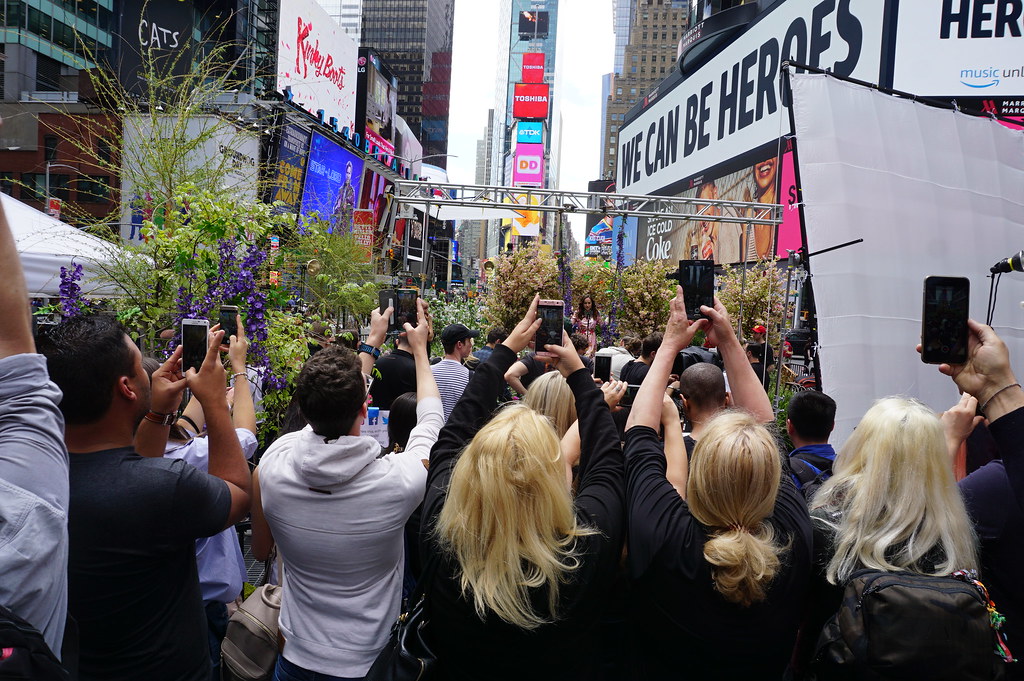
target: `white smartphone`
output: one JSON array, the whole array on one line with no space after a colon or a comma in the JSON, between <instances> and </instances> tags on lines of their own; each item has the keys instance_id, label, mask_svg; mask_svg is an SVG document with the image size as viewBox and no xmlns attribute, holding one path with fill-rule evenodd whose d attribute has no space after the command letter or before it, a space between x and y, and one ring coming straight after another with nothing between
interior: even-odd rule
<instances>
[{"instance_id":1,"label":"white smartphone","mask_svg":"<svg viewBox=\"0 0 1024 681\"><path fill-rule=\"evenodd\" d=\"M182 373L186 372L190 367L199 372L208 350L209 321L205 319L182 319L182 344L183 348L182 361Z\"/></svg>"}]
</instances>

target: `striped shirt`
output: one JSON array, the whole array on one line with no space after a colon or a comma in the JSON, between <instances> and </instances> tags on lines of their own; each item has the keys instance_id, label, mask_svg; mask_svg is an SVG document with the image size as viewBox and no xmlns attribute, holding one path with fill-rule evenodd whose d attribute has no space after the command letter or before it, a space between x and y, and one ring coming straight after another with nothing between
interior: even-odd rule
<instances>
[{"instance_id":1,"label":"striped shirt","mask_svg":"<svg viewBox=\"0 0 1024 681\"><path fill-rule=\"evenodd\" d=\"M438 387L442 401L445 421L447 421L455 405L461 397L469 381L469 370L459 362L445 358L433 365L431 369Z\"/></svg>"}]
</instances>

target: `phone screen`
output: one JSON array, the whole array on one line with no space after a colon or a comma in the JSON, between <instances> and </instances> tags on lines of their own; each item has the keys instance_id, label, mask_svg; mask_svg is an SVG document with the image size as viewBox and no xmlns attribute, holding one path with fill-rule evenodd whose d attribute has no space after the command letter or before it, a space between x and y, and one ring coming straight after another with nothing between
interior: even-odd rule
<instances>
[{"instance_id":1,"label":"phone screen","mask_svg":"<svg viewBox=\"0 0 1024 681\"><path fill-rule=\"evenodd\" d=\"M417 289L399 289L397 292L397 306L395 314L396 320L396 326L399 331L404 331L404 324L408 323L414 327L417 322L417 299L419 293Z\"/></svg>"},{"instance_id":2,"label":"phone screen","mask_svg":"<svg viewBox=\"0 0 1024 681\"><path fill-rule=\"evenodd\" d=\"M689 319L702 319L706 316L700 312L700 307L704 305L710 307L714 306L714 260L679 260L679 280L683 290L687 308L687 315Z\"/></svg>"},{"instance_id":3,"label":"phone screen","mask_svg":"<svg viewBox=\"0 0 1024 681\"><path fill-rule=\"evenodd\" d=\"M595 361L595 368L594 377L604 382L609 382L611 378L611 362L612 358L609 356L596 355L594 359Z\"/></svg>"},{"instance_id":4,"label":"phone screen","mask_svg":"<svg viewBox=\"0 0 1024 681\"><path fill-rule=\"evenodd\" d=\"M564 322L564 302L559 300L540 300L537 310L537 315L543 321L535 336L535 349L538 354L545 356L553 354L544 350L544 345L561 345Z\"/></svg>"},{"instance_id":5,"label":"phone screen","mask_svg":"<svg viewBox=\"0 0 1024 681\"><path fill-rule=\"evenodd\" d=\"M209 324L207 320L185 319L182 322L182 344L183 348L182 363L182 373L186 371L191 367L199 371L207 352Z\"/></svg>"},{"instance_id":6,"label":"phone screen","mask_svg":"<svg viewBox=\"0 0 1024 681\"><path fill-rule=\"evenodd\" d=\"M631 384L628 385L625 393L619 402L619 406L628 407L632 406L641 386Z\"/></svg>"},{"instance_id":7,"label":"phone screen","mask_svg":"<svg viewBox=\"0 0 1024 681\"><path fill-rule=\"evenodd\" d=\"M969 279L961 277L946 277L932 276L925 279L921 338L923 362L931 364L961 364L966 362L967 356L969 301Z\"/></svg>"},{"instance_id":8,"label":"phone screen","mask_svg":"<svg viewBox=\"0 0 1024 681\"><path fill-rule=\"evenodd\" d=\"M396 308L396 292L392 289L383 289L378 292L379 310L382 315L388 307ZM388 332L396 331L396 324L395 326L396 315L394 311L388 321Z\"/></svg>"},{"instance_id":9,"label":"phone screen","mask_svg":"<svg viewBox=\"0 0 1024 681\"><path fill-rule=\"evenodd\" d=\"M237 320L236 316L238 312L237 306L222 305L220 309L219 322L221 329L225 331L225 335L223 341L226 345L232 335L237 336L238 333Z\"/></svg>"}]
</instances>

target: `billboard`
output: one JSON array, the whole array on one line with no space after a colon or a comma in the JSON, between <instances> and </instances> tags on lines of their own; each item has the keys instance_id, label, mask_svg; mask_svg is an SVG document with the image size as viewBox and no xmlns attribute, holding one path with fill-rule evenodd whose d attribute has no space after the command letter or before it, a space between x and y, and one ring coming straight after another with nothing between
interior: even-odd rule
<instances>
[{"instance_id":1,"label":"billboard","mask_svg":"<svg viewBox=\"0 0 1024 681\"><path fill-rule=\"evenodd\" d=\"M306 158L309 148L310 132L297 125L286 125L281 128L281 134L278 146L275 178L271 195L271 202L283 202L281 208L284 212L295 213L299 212L303 183L303 177L306 165Z\"/></svg>"},{"instance_id":2,"label":"billboard","mask_svg":"<svg viewBox=\"0 0 1024 681\"><path fill-rule=\"evenodd\" d=\"M540 236L541 213L538 211L526 210L522 210L517 217L512 219L511 232L513 236L532 237ZM525 205L539 205L539 197L525 194L513 194L514 203Z\"/></svg>"},{"instance_id":3,"label":"billboard","mask_svg":"<svg viewBox=\"0 0 1024 681\"><path fill-rule=\"evenodd\" d=\"M516 137L517 144L543 144L543 122L518 121L516 125L517 132Z\"/></svg>"},{"instance_id":4,"label":"billboard","mask_svg":"<svg viewBox=\"0 0 1024 681\"><path fill-rule=\"evenodd\" d=\"M545 66L545 53L541 52L532 52L522 54L522 81L529 83L537 83L544 82Z\"/></svg>"},{"instance_id":5,"label":"billboard","mask_svg":"<svg viewBox=\"0 0 1024 681\"><path fill-rule=\"evenodd\" d=\"M519 38L525 40L545 38L549 35L549 13L546 11L521 11L519 14Z\"/></svg>"},{"instance_id":6,"label":"billboard","mask_svg":"<svg viewBox=\"0 0 1024 681\"><path fill-rule=\"evenodd\" d=\"M886 3L875 0L821 0L817 2L785 2L775 4L733 42L673 88L660 95L635 118L627 122L620 132L616 184L620 192L632 194L675 193L686 188L689 181L708 170L790 133L788 105L780 99L780 64L787 59L869 82L878 82Z\"/></svg>"},{"instance_id":7,"label":"billboard","mask_svg":"<svg viewBox=\"0 0 1024 681\"><path fill-rule=\"evenodd\" d=\"M513 186L542 186L544 181L544 144L517 144L515 151L515 156L513 164Z\"/></svg>"},{"instance_id":8,"label":"billboard","mask_svg":"<svg viewBox=\"0 0 1024 681\"><path fill-rule=\"evenodd\" d=\"M335 117L339 128L357 129L355 124L356 106L356 70L358 57L356 44L315 0L289 0L281 3L279 20L277 74L277 88L282 92L290 89L292 102L315 116L322 110L325 122Z\"/></svg>"},{"instance_id":9,"label":"billboard","mask_svg":"<svg viewBox=\"0 0 1024 681\"><path fill-rule=\"evenodd\" d=\"M123 0L118 16L118 32L120 40L115 42L117 52L116 57L119 81L129 92L145 92L147 86L140 72L144 54L148 54L153 66L160 72L176 75L188 75L193 65L194 49L193 32L196 26L195 9L192 1L170 3L150 2L146 0Z\"/></svg>"},{"instance_id":10,"label":"billboard","mask_svg":"<svg viewBox=\"0 0 1024 681\"><path fill-rule=\"evenodd\" d=\"M519 119L527 119L542 120L547 118L549 107L549 85L545 83L515 83L513 98L513 117Z\"/></svg>"},{"instance_id":11,"label":"billboard","mask_svg":"<svg viewBox=\"0 0 1024 681\"><path fill-rule=\"evenodd\" d=\"M194 116L182 122L175 116L152 116L148 115L124 116L121 163L124 168L147 168L144 158L154 154L154 145L173 144L187 150L173 170L179 182L188 182L207 187L214 179L218 185L210 188L244 200L257 200L260 139L249 129L241 129L217 116ZM137 186L136 182L146 183L138 171L122 170L122 213L120 227L122 240L138 243L143 240L141 230L144 220L151 219L160 222L159 211L163 209L162 202L153 195L157 184L155 178L150 186Z\"/></svg>"},{"instance_id":12,"label":"billboard","mask_svg":"<svg viewBox=\"0 0 1024 681\"><path fill-rule=\"evenodd\" d=\"M312 219L314 214L327 223L329 233L336 229L347 232L353 230L353 222L363 171L363 160L314 130L311 139L301 205L301 214L308 219Z\"/></svg>"},{"instance_id":13,"label":"billboard","mask_svg":"<svg viewBox=\"0 0 1024 681\"><path fill-rule=\"evenodd\" d=\"M376 51L368 48L359 48L357 89L358 97L356 116L361 125L357 130L371 145L375 145L386 154L391 155L395 154L395 118L397 114L398 88L398 80L382 61Z\"/></svg>"}]
</instances>

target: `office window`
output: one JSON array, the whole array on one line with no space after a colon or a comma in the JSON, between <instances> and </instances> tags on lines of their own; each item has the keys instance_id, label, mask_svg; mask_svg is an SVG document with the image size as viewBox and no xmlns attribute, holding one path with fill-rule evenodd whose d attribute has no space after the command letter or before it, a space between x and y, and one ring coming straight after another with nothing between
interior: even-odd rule
<instances>
[{"instance_id":1,"label":"office window","mask_svg":"<svg viewBox=\"0 0 1024 681\"><path fill-rule=\"evenodd\" d=\"M14 174L10 172L0 172L0 192L1 192L10 196L14 196L14 187L15 183L14 178Z\"/></svg>"},{"instance_id":2,"label":"office window","mask_svg":"<svg viewBox=\"0 0 1024 681\"><path fill-rule=\"evenodd\" d=\"M21 173L21 181L20 198L23 200L41 200L44 194L45 178L44 174L40 173Z\"/></svg>"},{"instance_id":3,"label":"office window","mask_svg":"<svg viewBox=\"0 0 1024 681\"><path fill-rule=\"evenodd\" d=\"M77 197L79 202L86 203L104 203L108 201L110 190L108 176L90 176L90 177L79 180L77 184Z\"/></svg>"},{"instance_id":4,"label":"office window","mask_svg":"<svg viewBox=\"0 0 1024 681\"><path fill-rule=\"evenodd\" d=\"M44 137L44 155L45 161L56 161L58 138L55 136L48 135Z\"/></svg>"}]
</instances>

